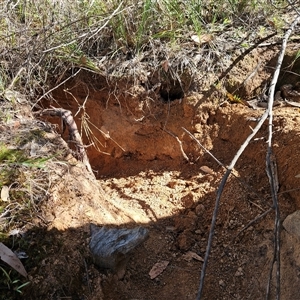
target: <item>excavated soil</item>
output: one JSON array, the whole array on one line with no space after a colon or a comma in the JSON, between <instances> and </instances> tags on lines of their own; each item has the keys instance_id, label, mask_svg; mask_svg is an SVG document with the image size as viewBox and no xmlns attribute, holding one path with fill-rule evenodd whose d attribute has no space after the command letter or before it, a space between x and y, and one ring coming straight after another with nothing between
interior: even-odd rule
<instances>
[{"instance_id":1,"label":"excavated soil","mask_svg":"<svg viewBox=\"0 0 300 300\"><path fill-rule=\"evenodd\" d=\"M231 104L215 98L204 99L202 94L193 93L179 100L167 102L152 98L142 86L133 88L129 93L112 94L104 79L99 79L87 88L87 82L77 78L55 92L54 97L61 106L72 111L78 126L82 129L85 144L97 143L98 151L91 146L86 149L97 180L90 176L81 164L74 163L57 171L61 181L53 187L51 196L43 206L40 221L28 235L32 241L31 249L40 262L37 266L32 259L27 265L32 284L25 294L25 299L154 299L195 299L198 291L201 270L216 198L216 193L225 170L186 133L182 127L189 131L224 165L229 165L236 152L255 126L264 110L254 110L241 104ZM274 250L274 210L252 223L272 206L269 183L265 170L266 162L266 140L268 136L268 125L266 122L246 149L236 166L225 187L221 200L213 242L204 284L203 299L264 299ZM292 107L279 107L274 109L274 120L273 149L278 168L280 220L300 208L299 186L300 160L300 122L299 109ZM132 252L125 267L115 273L109 272L103 273L93 262L88 246L90 236L89 223L125 228L141 225L149 229L149 238ZM299 298L300 274L300 241L281 228L281 299L295 299ZM269 73L261 72L260 76L256 77L249 83L252 88L247 92L249 96L264 83ZM166 269L154 279L150 279L149 272L154 263L168 261ZM258 60L260 52L244 65L242 77L249 73ZM50 120L57 125L56 130L60 132L60 120ZM271 299L274 299L274 278L271 284ZM265 52L266 63L272 59L270 52ZM92 130L93 136L87 137L88 127Z\"/></svg>"}]
</instances>

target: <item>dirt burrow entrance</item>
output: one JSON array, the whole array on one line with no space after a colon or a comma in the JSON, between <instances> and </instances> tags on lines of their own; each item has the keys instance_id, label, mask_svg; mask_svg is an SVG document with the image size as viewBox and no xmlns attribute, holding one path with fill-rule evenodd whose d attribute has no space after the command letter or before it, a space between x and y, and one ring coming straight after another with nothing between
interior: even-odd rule
<instances>
[{"instance_id":1,"label":"dirt burrow entrance","mask_svg":"<svg viewBox=\"0 0 300 300\"><path fill-rule=\"evenodd\" d=\"M33 271L36 277L34 297L51 296L53 300L63 296L70 296L75 299L195 299L198 287L202 262L189 256L189 252L204 257L217 189L225 169L206 153L183 131L182 126L188 130L216 157L225 165L229 164L242 143L250 133L262 112L237 104L204 102L194 109L203 99L199 93L179 100L164 102L149 95L142 86L133 88L125 93L115 91L117 98L100 78L87 88L86 82L77 78L62 89L56 91L54 97L61 106L72 111L78 125L82 130L85 144L94 143L98 151L91 147L87 148L91 164L98 178L98 182L87 176L83 168L74 167L69 173L64 175L64 180L56 189L43 211L48 224L48 234L56 241L41 269ZM272 206L269 184L265 171L267 124L264 124L239 161L224 190L218 216L216 232L204 287L204 299L262 299L265 294L273 253L274 233L274 213L271 212L248 227L249 223ZM283 107L274 110L274 151L277 162L280 187L279 194L281 221L300 207L298 188L300 127L300 116L297 108ZM150 232L149 239L136 249L129 258L127 266L116 274L108 273L104 274L93 265L88 249L90 222L97 224L130 227L138 225L146 226ZM299 293L300 275L299 241L283 229L281 235L281 256L282 260L281 293L282 299L296 299ZM168 266L160 276L151 280L148 274L153 265L160 261L169 261ZM48 282L43 274L52 274Z\"/></svg>"}]
</instances>

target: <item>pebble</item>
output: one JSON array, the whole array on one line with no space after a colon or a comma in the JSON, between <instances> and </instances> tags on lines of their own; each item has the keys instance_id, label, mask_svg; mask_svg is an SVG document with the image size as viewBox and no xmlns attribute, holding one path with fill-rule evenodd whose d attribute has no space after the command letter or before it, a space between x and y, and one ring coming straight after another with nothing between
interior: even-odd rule
<instances>
[{"instance_id":1,"label":"pebble","mask_svg":"<svg viewBox=\"0 0 300 300\"><path fill-rule=\"evenodd\" d=\"M237 277L245 275L243 273L243 269L240 267L239 267L235 274L236 278Z\"/></svg>"},{"instance_id":2,"label":"pebble","mask_svg":"<svg viewBox=\"0 0 300 300\"><path fill-rule=\"evenodd\" d=\"M181 198L182 205L186 208L191 208L193 205L194 204L193 195L194 194L190 193Z\"/></svg>"},{"instance_id":3,"label":"pebble","mask_svg":"<svg viewBox=\"0 0 300 300\"><path fill-rule=\"evenodd\" d=\"M283 226L287 232L291 234L300 238L300 210L298 210L293 213L287 216L283 223Z\"/></svg>"},{"instance_id":4,"label":"pebble","mask_svg":"<svg viewBox=\"0 0 300 300\"><path fill-rule=\"evenodd\" d=\"M196 215L199 216L203 215L203 214L205 210L205 208L203 204L200 204L196 206L195 211Z\"/></svg>"},{"instance_id":5,"label":"pebble","mask_svg":"<svg viewBox=\"0 0 300 300\"><path fill-rule=\"evenodd\" d=\"M224 288L226 285L224 281L225 280L220 279L222 280L219 280L219 285Z\"/></svg>"}]
</instances>

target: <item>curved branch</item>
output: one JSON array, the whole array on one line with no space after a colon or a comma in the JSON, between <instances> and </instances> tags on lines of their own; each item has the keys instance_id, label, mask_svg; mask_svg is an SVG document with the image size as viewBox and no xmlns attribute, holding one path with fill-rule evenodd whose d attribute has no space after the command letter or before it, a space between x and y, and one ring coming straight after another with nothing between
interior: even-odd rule
<instances>
[{"instance_id":1,"label":"curved branch","mask_svg":"<svg viewBox=\"0 0 300 300\"><path fill-rule=\"evenodd\" d=\"M261 117L258 123L251 133L242 145L234 157L220 183L218 190L213 214L211 224L207 245L205 256L201 272L200 280L200 284L197 295L197 300L200 300L201 298L206 272L206 270L211 249L219 206L220 201L223 190L229 176L239 158L249 144L251 140L256 134L260 129L265 120L270 116L269 128L270 130L268 145L267 161L269 156L270 158L269 152L271 148L271 140L272 136L271 132L272 124L272 111L274 99L275 86L277 82L280 70L285 52L287 41L292 31L300 19L300 16L298 16L291 25L284 36L282 43L282 47L279 55L276 68L272 79L268 97L268 107L264 113ZM274 256L278 262L277 267L277 299L279 299L279 295L280 289L278 284L280 284L279 257L279 215L278 204L275 208L275 212L277 208L275 224L276 244L275 246L276 250ZM273 179L272 175L270 180L271 186L271 190L275 192L274 195L278 196L275 191L275 181ZM274 204L277 197L273 197Z\"/></svg>"}]
</instances>

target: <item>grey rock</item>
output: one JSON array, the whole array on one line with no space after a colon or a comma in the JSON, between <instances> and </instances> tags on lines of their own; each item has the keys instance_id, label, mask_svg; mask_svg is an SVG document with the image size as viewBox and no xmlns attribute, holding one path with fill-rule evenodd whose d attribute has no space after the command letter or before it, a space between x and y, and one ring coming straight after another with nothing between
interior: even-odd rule
<instances>
[{"instance_id":1,"label":"grey rock","mask_svg":"<svg viewBox=\"0 0 300 300\"><path fill-rule=\"evenodd\" d=\"M283 223L283 226L287 232L299 238L300 238L300 210L298 210L293 213L287 216Z\"/></svg>"},{"instance_id":2,"label":"grey rock","mask_svg":"<svg viewBox=\"0 0 300 300\"><path fill-rule=\"evenodd\" d=\"M147 239L149 233L147 229L142 227L138 227L131 229L124 229L101 227L91 224L90 226L91 236L91 240L89 245L93 257L94 263L103 269L110 269L116 271L120 265L126 263L127 258L127 254Z\"/></svg>"}]
</instances>

